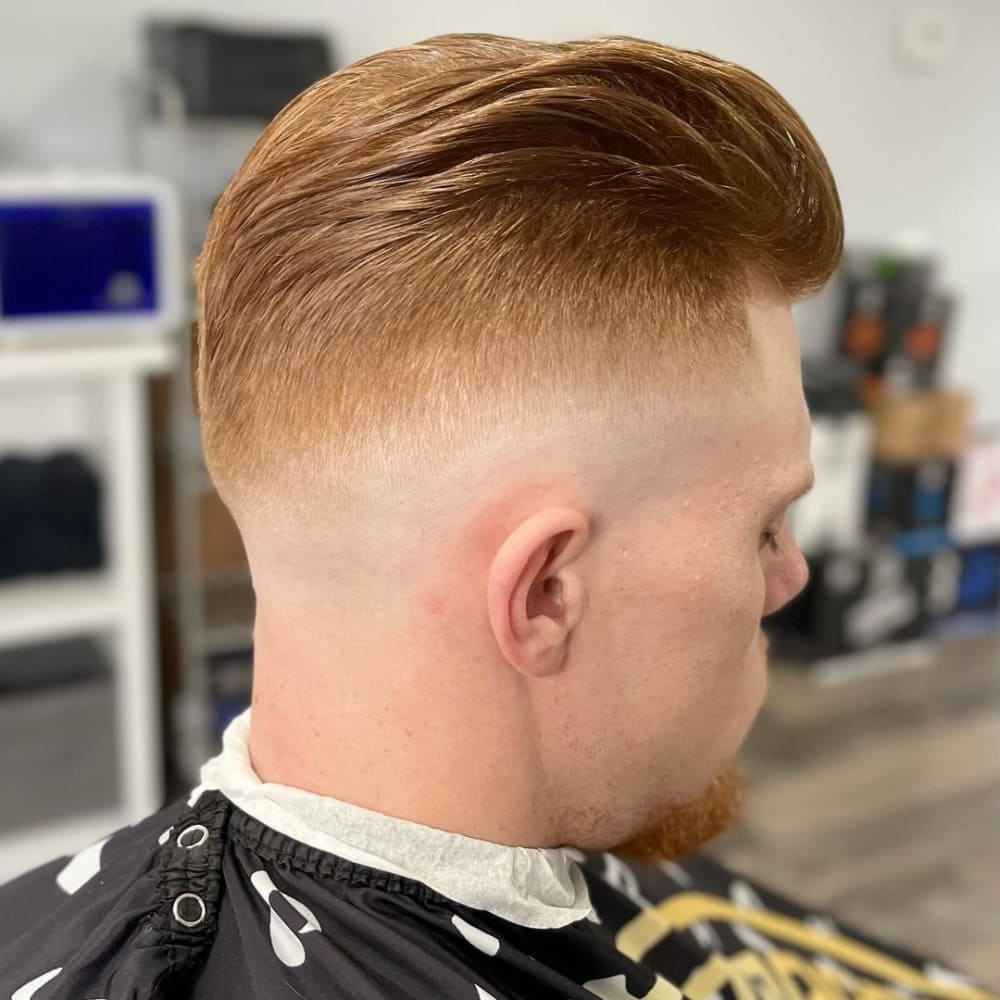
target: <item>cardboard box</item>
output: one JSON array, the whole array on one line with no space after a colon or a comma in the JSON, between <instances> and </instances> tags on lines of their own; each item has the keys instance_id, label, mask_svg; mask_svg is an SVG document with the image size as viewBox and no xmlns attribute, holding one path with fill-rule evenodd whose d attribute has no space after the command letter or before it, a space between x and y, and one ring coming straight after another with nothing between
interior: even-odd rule
<instances>
[{"instance_id":1,"label":"cardboard box","mask_svg":"<svg viewBox=\"0 0 1000 1000\"><path fill-rule=\"evenodd\" d=\"M970 398L965 394L960 392L939 391L904 394L897 396L883 396L872 406L873 430L872 452L876 458L888 463L912 463L931 458L956 458L961 454L969 439Z\"/></svg>"}]
</instances>

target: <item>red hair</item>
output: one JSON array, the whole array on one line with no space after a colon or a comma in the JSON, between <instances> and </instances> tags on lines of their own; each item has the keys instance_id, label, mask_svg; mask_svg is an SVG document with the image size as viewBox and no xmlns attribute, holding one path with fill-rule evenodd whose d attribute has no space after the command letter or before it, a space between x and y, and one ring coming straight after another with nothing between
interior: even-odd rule
<instances>
[{"instance_id":1,"label":"red hair","mask_svg":"<svg viewBox=\"0 0 1000 1000\"><path fill-rule=\"evenodd\" d=\"M374 55L321 80L292 101L265 130L215 208L198 268L199 315L196 381L206 459L220 492L238 518L291 504L303 517L339 488L344 498L364 480L401 487L442 456L557 413L598 406L639 412L643 399L690 380L745 367L750 340L743 315L751 275L776 285L793 300L820 288L832 273L841 254L843 222L836 186L821 150L796 112L772 87L749 70L711 56L623 36L554 44L483 35L448 35Z\"/></svg>"}]
</instances>

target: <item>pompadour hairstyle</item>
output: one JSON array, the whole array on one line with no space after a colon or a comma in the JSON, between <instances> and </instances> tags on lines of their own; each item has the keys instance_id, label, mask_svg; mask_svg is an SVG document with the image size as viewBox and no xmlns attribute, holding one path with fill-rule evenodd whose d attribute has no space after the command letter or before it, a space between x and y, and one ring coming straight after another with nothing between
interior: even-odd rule
<instances>
[{"instance_id":1,"label":"pompadour hairstyle","mask_svg":"<svg viewBox=\"0 0 1000 1000\"><path fill-rule=\"evenodd\" d=\"M553 44L486 35L446 35L371 56L322 79L288 104L265 130L216 205L197 268L198 312L195 379L206 460L222 496L238 518L291 506L303 517L320 509L317 496L361 499L368 487L401 488L489 436L597 407L635 412L681 385L748 368L749 337L744 314L751 279L771 281L795 301L823 286L841 255L843 226L837 190L825 157L799 115L769 84L747 69L706 54L622 36Z\"/></svg>"}]
</instances>

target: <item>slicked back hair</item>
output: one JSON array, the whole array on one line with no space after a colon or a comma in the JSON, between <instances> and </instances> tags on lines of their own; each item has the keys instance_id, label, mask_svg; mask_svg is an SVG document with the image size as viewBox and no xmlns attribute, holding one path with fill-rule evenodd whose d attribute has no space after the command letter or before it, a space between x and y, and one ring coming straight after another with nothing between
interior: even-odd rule
<instances>
[{"instance_id":1,"label":"slicked back hair","mask_svg":"<svg viewBox=\"0 0 1000 1000\"><path fill-rule=\"evenodd\" d=\"M597 406L640 411L643 401L719 372L730 378L746 368L750 342L743 313L751 279L773 283L793 301L823 286L841 257L843 222L836 186L820 148L796 112L772 87L749 70L706 54L621 36L554 44L485 35L448 35L370 56L317 82L287 105L266 128L216 206L197 269L199 303L195 378L206 460L220 492L238 518L291 506L304 518L319 509L318 494L364 495L359 484L396 489L484 437Z\"/></svg>"}]
</instances>

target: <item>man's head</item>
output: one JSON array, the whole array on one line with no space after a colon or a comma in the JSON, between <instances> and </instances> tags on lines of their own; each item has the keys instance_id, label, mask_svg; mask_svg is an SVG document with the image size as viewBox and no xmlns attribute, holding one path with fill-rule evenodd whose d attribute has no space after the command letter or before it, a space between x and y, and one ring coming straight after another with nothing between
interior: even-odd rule
<instances>
[{"instance_id":1,"label":"man's head","mask_svg":"<svg viewBox=\"0 0 1000 1000\"><path fill-rule=\"evenodd\" d=\"M343 732L379 705L387 731L354 734L385 751L397 731L433 771L508 780L525 804L525 820L470 832L604 848L630 840L635 849L678 851L716 832L730 815L738 784L733 760L765 693L766 675L760 623L805 583L803 559L782 523L785 509L809 484L809 428L789 303L824 284L839 258L843 226L834 182L812 135L783 99L751 72L708 56L624 37L553 45L486 36L447 36L370 57L319 82L290 104L267 129L217 205L199 264L198 394L207 463L243 534L257 592L259 629L272 653L256 657L255 704L315 705L318 685L351 693L325 708ZM312 673L302 661L306 634L340 654ZM391 793L392 777L380 773L388 810L422 811ZM462 814L430 810L411 817L460 825ZM422 712L430 731L413 736L406 720ZM410 765L375 753L385 771Z\"/></svg>"}]
</instances>

